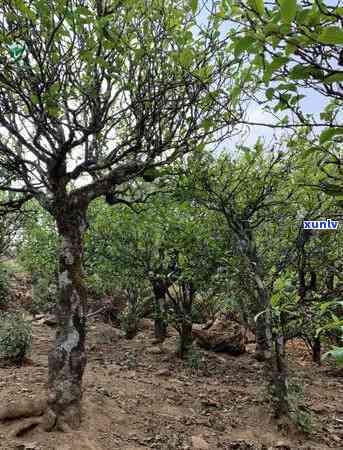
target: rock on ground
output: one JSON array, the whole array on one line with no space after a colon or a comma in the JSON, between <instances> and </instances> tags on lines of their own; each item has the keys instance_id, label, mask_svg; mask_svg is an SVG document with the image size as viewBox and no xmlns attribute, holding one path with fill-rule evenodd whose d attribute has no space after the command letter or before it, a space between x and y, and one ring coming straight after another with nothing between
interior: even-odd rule
<instances>
[{"instance_id":1,"label":"rock on ground","mask_svg":"<svg viewBox=\"0 0 343 450\"><path fill-rule=\"evenodd\" d=\"M196 326L193 329L193 336L200 347L216 352L224 352L234 356L242 355L246 351L245 342L245 329L238 323L231 321L226 321L222 319L217 319L209 329L202 329Z\"/></svg>"}]
</instances>

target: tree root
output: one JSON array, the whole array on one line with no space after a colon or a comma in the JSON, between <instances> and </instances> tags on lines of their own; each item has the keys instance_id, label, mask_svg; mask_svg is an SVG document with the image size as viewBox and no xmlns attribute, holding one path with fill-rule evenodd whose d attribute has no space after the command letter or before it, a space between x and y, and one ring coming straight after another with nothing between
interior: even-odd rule
<instances>
[{"instance_id":1,"label":"tree root","mask_svg":"<svg viewBox=\"0 0 343 450\"><path fill-rule=\"evenodd\" d=\"M15 402L2 407L0 407L0 420L11 420L24 417L41 416L45 411L47 407L47 398L35 398L33 399L22 399Z\"/></svg>"},{"instance_id":2,"label":"tree root","mask_svg":"<svg viewBox=\"0 0 343 450\"><path fill-rule=\"evenodd\" d=\"M13 438L14 437L20 437L37 426L41 424L42 420L42 418L26 418L28 419L23 419L16 427L12 433Z\"/></svg>"}]
</instances>

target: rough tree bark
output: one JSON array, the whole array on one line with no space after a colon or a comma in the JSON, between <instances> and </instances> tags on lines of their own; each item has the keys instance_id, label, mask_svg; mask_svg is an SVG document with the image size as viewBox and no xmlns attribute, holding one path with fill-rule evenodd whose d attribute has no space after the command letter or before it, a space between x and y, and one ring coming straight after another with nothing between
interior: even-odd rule
<instances>
[{"instance_id":1,"label":"rough tree bark","mask_svg":"<svg viewBox=\"0 0 343 450\"><path fill-rule=\"evenodd\" d=\"M182 320L180 326L180 345L178 354L181 359L185 358L189 352L192 346L193 340L192 326L192 322L191 319L185 316Z\"/></svg>"},{"instance_id":2,"label":"rough tree bark","mask_svg":"<svg viewBox=\"0 0 343 450\"><path fill-rule=\"evenodd\" d=\"M287 416L290 412L290 408L288 396L288 374L285 342L282 334L275 336L275 351L267 365L267 370L270 371L272 393L272 397L274 400L274 410L276 418Z\"/></svg>"},{"instance_id":3,"label":"rough tree bark","mask_svg":"<svg viewBox=\"0 0 343 450\"><path fill-rule=\"evenodd\" d=\"M254 278L256 283L258 295L258 300L260 312L256 320L256 351L255 355L256 359L260 361L267 360L271 357L272 349L272 328L271 307L268 293L266 288L259 274L255 273Z\"/></svg>"},{"instance_id":4,"label":"rough tree bark","mask_svg":"<svg viewBox=\"0 0 343 450\"><path fill-rule=\"evenodd\" d=\"M47 430L57 429L63 431L67 431L71 429L76 429L80 426L81 416L82 378L86 363L85 341L86 333L87 295L83 277L83 260L84 236L86 229L86 209L67 204L63 209L57 212L56 221L60 239L59 258L59 297L56 312L58 322L56 334L56 341L53 349L49 354L48 403L48 407L45 417L45 426Z\"/></svg>"},{"instance_id":5,"label":"rough tree bark","mask_svg":"<svg viewBox=\"0 0 343 450\"><path fill-rule=\"evenodd\" d=\"M167 323L165 319L166 287L164 282L160 279L153 279L152 283L154 295L154 330L155 338L158 343L163 343L167 336Z\"/></svg>"},{"instance_id":6,"label":"rough tree bark","mask_svg":"<svg viewBox=\"0 0 343 450\"><path fill-rule=\"evenodd\" d=\"M128 339L133 339L137 335L138 331L139 319L140 319L137 308L138 298L138 291L134 288L128 288L127 291L128 304L128 308L125 336Z\"/></svg>"},{"instance_id":7,"label":"rough tree bark","mask_svg":"<svg viewBox=\"0 0 343 450\"><path fill-rule=\"evenodd\" d=\"M187 283L182 283L181 288L182 292L181 297L181 310L182 310L179 327L180 339L180 344L178 354L181 359L185 358L189 352L192 346L193 340L193 335L192 330L193 326L191 314L192 312L192 308L195 292L194 287L192 281Z\"/></svg>"}]
</instances>

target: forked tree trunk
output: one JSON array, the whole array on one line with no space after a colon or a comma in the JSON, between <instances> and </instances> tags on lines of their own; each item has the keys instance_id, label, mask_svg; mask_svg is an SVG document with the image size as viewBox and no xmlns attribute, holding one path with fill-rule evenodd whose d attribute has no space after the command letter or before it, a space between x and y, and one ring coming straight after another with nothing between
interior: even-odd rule
<instances>
[{"instance_id":1,"label":"forked tree trunk","mask_svg":"<svg viewBox=\"0 0 343 450\"><path fill-rule=\"evenodd\" d=\"M87 297L86 289L83 279L83 244L86 227L85 212L71 207L60 212L56 220L60 239L59 260L59 297L56 312L58 321L55 346L49 355L48 402L48 408L45 418L45 426L46 430L57 429L63 431L67 431L71 429L76 429L80 426L81 418L82 379L86 361L85 343L86 329L86 319Z\"/></svg>"},{"instance_id":2,"label":"forked tree trunk","mask_svg":"<svg viewBox=\"0 0 343 450\"><path fill-rule=\"evenodd\" d=\"M154 279L152 282L154 294L154 332L155 338L157 342L162 343L166 339L167 333L167 324L165 315L166 289L165 285L162 280Z\"/></svg>"}]
</instances>

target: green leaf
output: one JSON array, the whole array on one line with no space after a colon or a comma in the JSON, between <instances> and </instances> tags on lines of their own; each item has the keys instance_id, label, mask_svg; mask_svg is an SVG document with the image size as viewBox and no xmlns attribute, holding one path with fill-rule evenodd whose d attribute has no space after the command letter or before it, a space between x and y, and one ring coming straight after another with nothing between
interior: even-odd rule
<instances>
[{"instance_id":1,"label":"green leaf","mask_svg":"<svg viewBox=\"0 0 343 450\"><path fill-rule=\"evenodd\" d=\"M293 67L289 74L290 78L294 80L308 79L310 75L311 69L310 67L303 66L299 64Z\"/></svg>"},{"instance_id":2,"label":"green leaf","mask_svg":"<svg viewBox=\"0 0 343 450\"><path fill-rule=\"evenodd\" d=\"M35 15L33 12L23 1L19 0L15 0L14 2L16 7L26 16L33 20L35 19Z\"/></svg>"},{"instance_id":3,"label":"green leaf","mask_svg":"<svg viewBox=\"0 0 343 450\"><path fill-rule=\"evenodd\" d=\"M267 64L264 74L264 81L266 81L270 80L272 74L278 70L288 62L289 60L288 58L280 56L276 56L268 66Z\"/></svg>"},{"instance_id":4,"label":"green leaf","mask_svg":"<svg viewBox=\"0 0 343 450\"><path fill-rule=\"evenodd\" d=\"M55 106L49 106L47 107L47 111L49 115L50 116L56 118L59 116L59 108Z\"/></svg>"},{"instance_id":5,"label":"green leaf","mask_svg":"<svg viewBox=\"0 0 343 450\"><path fill-rule=\"evenodd\" d=\"M202 122L202 127L206 130L204 131L208 131L213 125L213 123L211 119L204 119Z\"/></svg>"},{"instance_id":6,"label":"green leaf","mask_svg":"<svg viewBox=\"0 0 343 450\"><path fill-rule=\"evenodd\" d=\"M340 73L336 73L329 76L324 79L324 83L331 84L329 83L339 82L343 82L343 72L338 72Z\"/></svg>"},{"instance_id":7,"label":"green leaf","mask_svg":"<svg viewBox=\"0 0 343 450\"><path fill-rule=\"evenodd\" d=\"M213 67L209 65L205 66L195 70L193 72L195 76L200 78L203 81L205 81L209 79L212 75L213 71Z\"/></svg>"},{"instance_id":8,"label":"green leaf","mask_svg":"<svg viewBox=\"0 0 343 450\"><path fill-rule=\"evenodd\" d=\"M266 90L266 97L268 100L272 100L274 92L274 89L272 88L270 88Z\"/></svg>"},{"instance_id":9,"label":"green leaf","mask_svg":"<svg viewBox=\"0 0 343 450\"><path fill-rule=\"evenodd\" d=\"M195 14L197 10L198 6L198 0L191 0L191 9L193 14Z\"/></svg>"},{"instance_id":10,"label":"green leaf","mask_svg":"<svg viewBox=\"0 0 343 450\"><path fill-rule=\"evenodd\" d=\"M185 66L190 66L192 62L193 58L193 51L189 48L185 48L180 52L179 57L180 63Z\"/></svg>"},{"instance_id":11,"label":"green leaf","mask_svg":"<svg viewBox=\"0 0 343 450\"><path fill-rule=\"evenodd\" d=\"M338 27L326 27L319 36L319 40L325 44L339 45L343 45L343 29L342 29Z\"/></svg>"},{"instance_id":12,"label":"green leaf","mask_svg":"<svg viewBox=\"0 0 343 450\"><path fill-rule=\"evenodd\" d=\"M289 60L289 58L280 56L274 58L270 65L270 70L273 72L277 70L287 63Z\"/></svg>"},{"instance_id":13,"label":"green leaf","mask_svg":"<svg viewBox=\"0 0 343 450\"><path fill-rule=\"evenodd\" d=\"M297 1L295 0L279 0L280 4L280 8L281 16L284 22L288 23L292 22L292 21L295 17L297 9Z\"/></svg>"},{"instance_id":14,"label":"green leaf","mask_svg":"<svg viewBox=\"0 0 343 450\"><path fill-rule=\"evenodd\" d=\"M258 13L258 14L262 16L263 15L265 11L264 4L264 0L249 0L249 1L251 5Z\"/></svg>"},{"instance_id":15,"label":"green leaf","mask_svg":"<svg viewBox=\"0 0 343 450\"><path fill-rule=\"evenodd\" d=\"M326 194L332 196L338 196L343 195L343 187L339 186L341 185L336 185L332 183L324 182L324 181L320 183L320 189Z\"/></svg>"},{"instance_id":16,"label":"green leaf","mask_svg":"<svg viewBox=\"0 0 343 450\"><path fill-rule=\"evenodd\" d=\"M278 90L294 91L295 93L297 90L296 85L293 83L283 83L277 86Z\"/></svg>"},{"instance_id":17,"label":"green leaf","mask_svg":"<svg viewBox=\"0 0 343 450\"><path fill-rule=\"evenodd\" d=\"M322 144L326 142L332 140L330 139L336 135L343 135L343 128L326 128L320 135L320 143Z\"/></svg>"},{"instance_id":18,"label":"green leaf","mask_svg":"<svg viewBox=\"0 0 343 450\"><path fill-rule=\"evenodd\" d=\"M252 37L250 36L246 36L240 39L239 39L235 42L234 53L236 57L238 56L245 51L248 50L255 41L256 40Z\"/></svg>"},{"instance_id":19,"label":"green leaf","mask_svg":"<svg viewBox=\"0 0 343 450\"><path fill-rule=\"evenodd\" d=\"M278 25L274 23L268 23L264 28L264 32L265 30L266 34L279 32L279 25Z\"/></svg>"},{"instance_id":20,"label":"green leaf","mask_svg":"<svg viewBox=\"0 0 343 450\"><path fill-rule=\"evenodd\" d=\"M33 105L37 105L39 103L39 99L37 95L33 94L30 99L31 99L31 101Z\"/></svg>"}]
</instances>

